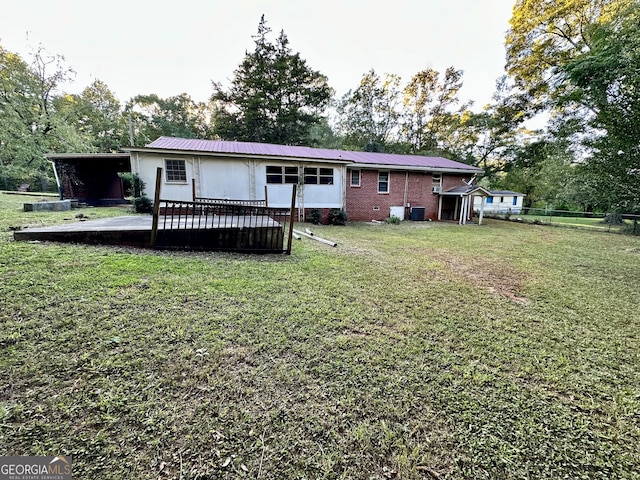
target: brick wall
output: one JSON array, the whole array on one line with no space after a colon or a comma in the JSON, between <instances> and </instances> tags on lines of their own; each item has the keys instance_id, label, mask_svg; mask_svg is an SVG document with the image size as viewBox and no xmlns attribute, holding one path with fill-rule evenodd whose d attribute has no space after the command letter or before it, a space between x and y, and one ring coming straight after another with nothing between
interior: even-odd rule
<instances>
[{"instance_id":1,"label":"brick wall","mask_svg":"<svg viewBox=\"0 0 640 480\"><path fill-rule=\"evenodd\" d=\"M403 206L405 197L405 186L406 184L407 196L406 201L413 207L425 207L425 219L437 219L438 205L439 196L431 191L433 182L431 173L419 172L410 172L394 171L389 171L389 193L378 193L378 170L361 170L361 183L359 187L353 187L347 181L346 204L346 213L350 221L369 221L374 220L385 221L390 215L390 206ZM469 180L472 174L461 175L442 174L442 190L464 185L462 179ZM405 218L410 219L410 208L405 208ZM350 180L350 173L346 176Z\"/></svg>"}]
</instances>

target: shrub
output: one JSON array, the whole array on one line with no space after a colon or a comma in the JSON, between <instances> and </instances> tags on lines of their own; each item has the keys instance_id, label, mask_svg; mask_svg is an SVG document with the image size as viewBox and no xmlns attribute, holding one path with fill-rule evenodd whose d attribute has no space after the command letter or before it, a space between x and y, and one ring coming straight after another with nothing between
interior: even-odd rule
<instances>
[{"instance_id":1,"label":"shrub","mask_svg":"<svg viewBox=\"0 0 640 480\"><path fill-rule=\"evenodd\" d=\"M151 200L147 197L143 195L144 196L136 197L134 198L133 203L136 213L152 213L152 204Z\"/></svg>"},{"instance_id":2,"label":"shrub","mask_svg":"<svg viewBox=\"0 0 640 480\"><path fill-rule=\"evenodd\" d=\"M145 184L143 180L136 174L130 173L120 173L119 175L121 179L123 184L124 196L129 197L140 197L144 195Z\"/></svg>"},{"instance_id":3,"label":"shrub","mask_svg":"<svg viewBox=\"0 0 640 480\"><path fill-rule=\"evenodd\" d=\"M311 223L316 225L320 224L321 220L321 213L319 209L315 208L314 208L309 211L309 212L306 217L307 221L311 222Z\"/></svg>"},{"instance_id":4,"label":"shrub","mask_svg":"<svg viewBox=\"0 0 640 480\"><path fill-rule=\"evenodd\" d=\"M401 219L399 217L395 216L390 216L392 217L387 218L386 223L391 224L396 224L396 225L401 223Z\"/></svg>"},{"instance_id":5,"label":"shrub","mask_svg":"<svg viewBox=\"0 0 640 480\"><path fill-rule=\"evenodd\" d=\"M332 225L346 225L348 219L345 211L340 209L331 209L329 213L329 223Z\"/></svg>"}]
</instances>

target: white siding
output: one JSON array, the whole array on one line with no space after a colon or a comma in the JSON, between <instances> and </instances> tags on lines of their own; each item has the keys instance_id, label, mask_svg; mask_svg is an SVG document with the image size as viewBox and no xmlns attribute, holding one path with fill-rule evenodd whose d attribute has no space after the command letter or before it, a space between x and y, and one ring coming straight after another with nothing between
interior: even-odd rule
<instances>
[{"instance_id":1,"label":"white siding","mask_svg":"<svg viewBox=\"0 0 640 480\"><path fill-rule=\"evenodd\" d=\"M262 191L256 196L257 192L252 190L250 184L250 165L249 161L230 159L202 158L200 166L200 170L201 174L200 181L196 183L197 196L211 198L250 199L264 199L264 191Z\"/></svg>"},{"instance_id":2,"label":"white siding","mask_svg":"<svg viewBox=\"0 0 640 480\"><path fill-rule=\"evenodd\" d=\"M156 172L158 167L163 169L161 189L161 196L166 199L192 201L192 192L191 179L194 178L194 163L196 168L198 167L193 155L160 155L143 152L136 152L132 154L132 172L137 173L145 184L144 192L149 198L153 199L155 194ZM185 161L187 181L182 183L166 182L164 159L171 159L175 160L180 159Z\"/></svg>"},{"instance_id":3,"label":"white siding","mask_svg":"<svg viewBox=\"0 0 640 480\"><path fill-rule=\"evenodd\" d=\"M514 195L497 195L493 197L493 202L489 204L485 198L484 212L487 213L519 214L521 212L523 204L524 196L520 195L515 196L516 198L516 203L514 206ZM482 197L474 196L474 210L479 211L481 206Z\"/></svg>"},{"instance_id":4,"label":"white siding","mask_svg":"<svg viewBox=\"0 0 640 480\"><path fill-rule=\"evenodd\" d=\"M266 179L266 165L297 166L301 169L305 167L333 168L333 185L298 185L298 193L296 204L297 208L344 208L342 201L343 197L342 193L343 189L342 185L346 169L340 165L315 163L263 161L258 163L255 170L256 182L256 188L258 192L264 192L265 185L267 185L269 205L276 207L288 207L291 203L291 184L267 184ZM263 198L263 194L258 198Z\"/></svg>"},{"instance_id":5,"label":"white siding","mask_svg":"<svg viewBox=\"0 0 640 480\"><path fill-rule=\"evenodd\" d=\"M167 155L147 152L132 152L132 172L138 174L145 183L145 193L149 198L154 198L156 170L159 166L164 169L164 159L185 159L187 182L179 184L167 182L163 171L161 198L175 200L192 200L192 178L196 180L196 194L201 197L241 199L264 199L265 185L267 186L269 206L277 207L290 207L292 184L266 184L266 165L298 166L301 170L305 167L329 168L333 169L333 183L329 185L298 185L298 194L295 205L300 208L344 208L344 195L346 168L342 165L296 161L268 160L259 160L176 154Z\"/></svg>"}]
</instances>

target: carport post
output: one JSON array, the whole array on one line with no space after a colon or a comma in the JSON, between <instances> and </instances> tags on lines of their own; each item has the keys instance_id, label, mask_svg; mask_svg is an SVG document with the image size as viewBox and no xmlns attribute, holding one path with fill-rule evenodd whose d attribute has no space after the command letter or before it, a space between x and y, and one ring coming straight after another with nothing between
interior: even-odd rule
<instances>
[{"instance_id":1,"label":"carport post","mask_svg":"<svg viewBox=\"0 0 640 480\"><path fill-rule=\"evenodd\" d=\"M155 248L157 238L158 220L159 215L160 193L162 174L162 168L158 166L156 176L156 182L154 195L153 210L153 215L151 235L150 240L150 244L151 248Z\"/></svg>"}]
</instances>

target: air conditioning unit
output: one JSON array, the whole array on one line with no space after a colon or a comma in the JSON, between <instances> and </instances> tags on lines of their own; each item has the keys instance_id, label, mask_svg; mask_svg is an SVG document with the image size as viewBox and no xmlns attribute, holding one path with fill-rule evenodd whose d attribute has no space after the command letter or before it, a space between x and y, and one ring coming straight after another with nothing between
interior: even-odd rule
<instances>
[{"instance_id":1,"label":"air conditioning unit","mask_svg":"<svg viewBox=\"0 0 640 480\"><path fill-rule=\"evenodd\" d=\"M441 191L441 187L439 186L433 186L432 189L432 193L440 193Z\"/></svg>"}]
</instances>

